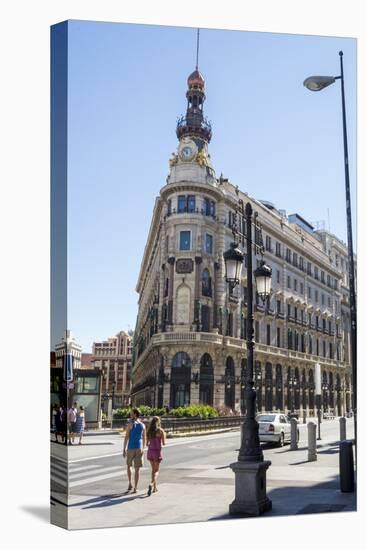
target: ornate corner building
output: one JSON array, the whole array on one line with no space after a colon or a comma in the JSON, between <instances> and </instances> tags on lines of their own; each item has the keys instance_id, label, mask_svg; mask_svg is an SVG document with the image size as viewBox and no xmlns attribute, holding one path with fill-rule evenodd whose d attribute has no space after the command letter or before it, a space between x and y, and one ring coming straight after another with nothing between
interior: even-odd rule
<instances>
[{"instance_id":1,"label":"ornate corner building","mask_svg":"<svg viewBox=\"0 0 366 550\"><path fill-rule=\"evenodd\" d=\"M155 203L152 220L138 279L139 308L134 341L132 376L132 403L174 407L190 403L202 403L244 412L244 391L246 376L246 268L242 270L242 280L230 297L225 280L224 252L232 241L232 226L235 221L235 209L239 199L250 202L260 221L266 262L272 267L272 296L265 306L258 301L254 308L255 328L255 378L258 410L293 410L299 413L313 414L315 409L315 364L321 364L324 411L345 414L351 407L350 346L350 323L347 254L347 246L335 236L324 230L316 230L298 214L288 216L269 202L256 200L221 176L217 179L208 150L212 134L211 123L204 118L205 82L197 68L188 78L187 111L178 121L176 132L179 141L176 153L172 155L167 181Z\"/></svg>"}]
</instances>

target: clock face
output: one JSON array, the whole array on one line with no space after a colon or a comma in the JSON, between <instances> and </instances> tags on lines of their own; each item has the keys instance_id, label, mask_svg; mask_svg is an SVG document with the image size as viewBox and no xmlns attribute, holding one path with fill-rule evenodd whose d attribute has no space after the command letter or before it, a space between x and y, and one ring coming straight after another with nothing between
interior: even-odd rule
<instances>
[{"instance_id":1,"label":"clock face","mask_svg":"<svg viewBox=\"0 0 366 550\"><path fill-rule=\"evenodd\" d=\"M191 159L193 155L193 151L191 147L189 146L184 146L181 151L181 156L183 160L189 160Z\"/></svg>"}]
</instances>

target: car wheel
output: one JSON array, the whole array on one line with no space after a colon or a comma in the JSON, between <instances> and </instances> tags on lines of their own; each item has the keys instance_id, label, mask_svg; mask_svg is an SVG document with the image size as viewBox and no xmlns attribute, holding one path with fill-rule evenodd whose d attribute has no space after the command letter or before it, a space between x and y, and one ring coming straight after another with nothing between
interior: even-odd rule
<instances>
[{"instance_id":1,"label":"car wheel","mask_svg":"<svg viewBox=\"0 0 366 550\"><path fill-rule=\"evenodd\" d=\"M279 441L278 443L279 447L283 447L285 442L285 439L284 434L285 433L281 432Z\"/></svg>"}]
</instances>

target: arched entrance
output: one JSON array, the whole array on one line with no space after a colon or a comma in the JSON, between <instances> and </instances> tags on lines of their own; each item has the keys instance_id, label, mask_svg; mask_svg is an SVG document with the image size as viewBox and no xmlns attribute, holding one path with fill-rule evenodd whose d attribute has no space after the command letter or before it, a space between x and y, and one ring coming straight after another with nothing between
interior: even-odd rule
<instances>
[{"instance_id":1,"label":"arched entrance","mask_svg":"<svg viewBox=\"0 0 366 550\"><path fill-rule=\"evenodd\" d=\"M213 398L214 376L214 372L213 367L212 360L211 356L207 353L201 356L200 365L200 374L199 397L200 404L213 405Z\"/></svg>"},{"instance_id":2,"label":"arched entrance","mask_svg":"<svg viewBox=\"0 0 366 550\"><path fill-rule=\"evenodd\" d=\"M277 410L282 411L283 411L283 386L282 371L282 367L279 363L276 366L276 406Z\"/></svg>"},{"instance_id":3,"label":"arched entrance","mask_svg":"<svg viewBox=\"0 0 366 550\"><path fill-rule=\"evenodd\" d=\"M300 375L299 370L296 366L295 371L295 381L296 381L294 389L294 402L295 410L299 412L300 406Z\"/></svg>"},{"instance_id":4,"label":"arched entrance","mask_svg":"<svg viewBox=\"0 0 366 550\"><path fill-rule=\"evenodd\" d=\"M225 379L225 405L234 411L235 407L235 367L233 359L230 355L226 360Z\"/></svg>"},{"instance_id":5,"label":"arched entrance","mask_svg":"<svg viewBox=\"0 0 366 550\"><path fill-rule=\"evenodd\" d=\"M303 411L305 411L307 406L307 402L306 387L307 386L306 381L306 372L304 368L302 371L301 381L302 397L302 405Z\"/></svg>"},{"instance_id":6,"label":"arched entrance","mask_svg":"<svg viewBox=\"0 0 366 550\"><path fill-rule=\"evenodd\" d=\"M329 389L327 373L323 371L322 382L322 387L323 393L322 391L323 405L323 410L324 412L328 412L329 406L329 398L328 387Z\"/></svg>"},{"instance_id":7,"label":"arched entrance","mask_svg":"<svg viewBox=\"0 0 366 550\"><path fill-rule=\"evenodd\" d=\"M177 352L173 358L171 372L170 397L170 407L175 408L181 406L188 405L190 402L191 369L191 360L188 354L184 352Z\"/></svg>"},{"instance_id":8,"label":"arched entrance","mask_svg":"<svg viewBox=\"0 0 366 550\"><path fill-rule=\"evenodd\" d=\"M267 412L271 412L273 408L273 381L272 364L268 362L265 367L265 409Z\"/></svg>"},{"instance_id":9,"label":"arched entrance","mask_svg":"<svg viewBox=\"0 0 366 550\"><path fill-rule=\"evenodd\" d=\"M309 372L309 404L310 414L314 414L315 404L315 399L314 394L315 390L314 373L312 369L310 369Z\"/></svg>"},{"instance_id":10,"label":"arched entrance","mask_svg":"<svg viewBox=\"0 0 366 550\"><path fill-rule=\"evenodd\" d=\"M247 380L247 360L248 359L244 358L241 361L241 393L240 391L241 399L240 405L241 407L241 411L242 415L245 415L246 413L245 392Z\"/></svg>"},{"instance_id":11,"label":"arched entrance","mask_svg":"<svg viewBox=\"0 0 366 550\"><path fill-rule=\"evenodd\" d=\"M261 412L262 408L262 381L261 362L256 360L255 365L255 373L254 371L255 379L256 400L257 410L259 412Z\"/></svg>"}]
</instances>

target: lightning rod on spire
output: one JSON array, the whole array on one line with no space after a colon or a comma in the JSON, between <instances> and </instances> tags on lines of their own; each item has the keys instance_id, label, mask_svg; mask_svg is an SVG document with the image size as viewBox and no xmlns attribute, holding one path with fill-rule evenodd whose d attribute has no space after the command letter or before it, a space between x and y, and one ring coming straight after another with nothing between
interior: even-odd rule
<instances>
[{"instance_id":1,"label":"lightning rod on spire","mask_svg":"<svg viewBox=\"0 0 366 550\"><path fill-rule=\"evenodd\" d=\"M196 70L198 70L198 66L199 52L199 36L200 30L198 27L197 32L197 42L196 59Z\"/></svg>"}]
</instances>

